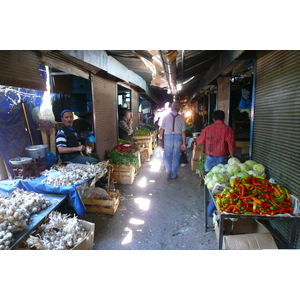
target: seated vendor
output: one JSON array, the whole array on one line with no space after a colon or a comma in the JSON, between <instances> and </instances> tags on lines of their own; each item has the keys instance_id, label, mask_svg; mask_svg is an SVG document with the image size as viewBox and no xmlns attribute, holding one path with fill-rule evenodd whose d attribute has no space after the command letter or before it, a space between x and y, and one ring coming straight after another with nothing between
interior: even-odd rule
<instances>
[{"instance_id":1,"label":"seated vendor","mask_svg":"<svg viewBox=\"0 0 300 300\"><path fill-rule=\"evenodd\" d=\"M82 153L87 150L85 144L85 140L82 136L80 132L72 127L74 118L72 111L68 109L66 109L61 112L61 118L63 125L59 129L56 135L56 145L60 158L62 162L67 162L83 164L90 163L97 163L101 160L97 154L91 153L94 157L85 155Z\"/></svg>"}]
</instances>

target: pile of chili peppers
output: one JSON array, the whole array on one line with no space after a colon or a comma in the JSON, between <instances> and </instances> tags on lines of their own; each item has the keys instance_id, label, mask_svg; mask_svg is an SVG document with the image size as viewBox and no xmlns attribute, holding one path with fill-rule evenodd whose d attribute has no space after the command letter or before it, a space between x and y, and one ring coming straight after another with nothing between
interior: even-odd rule
<instances>
[{"instance_id":1,"label":"pile of chili peppers","mask_svg":"<svg viewBox=\"0 0 300 300\"><path fill-rule=\"evenodd\" d=\"M237 214L260 215L270 215L287 213L292 215L293 208L290 195L287 189L283 185L270 183L269 180L261 176L248 176L240 178L234 178L231 184L231 187L226 188L220 193L215 193L214 196L218 210L222 212Z\"/></svg>"},{"instance_id":2,"label":"pile of chili peppers","mask_svg":"<svg viewBox=\"0 0 300 300\"><path fill-rule=\"evenodd\" d=\"M139 148L139 147L128 144L118 144L118 145L113 148L113 149L122 151L123 152L128 153L132 153L136 152Z\"/></svg>"}]
</instances>

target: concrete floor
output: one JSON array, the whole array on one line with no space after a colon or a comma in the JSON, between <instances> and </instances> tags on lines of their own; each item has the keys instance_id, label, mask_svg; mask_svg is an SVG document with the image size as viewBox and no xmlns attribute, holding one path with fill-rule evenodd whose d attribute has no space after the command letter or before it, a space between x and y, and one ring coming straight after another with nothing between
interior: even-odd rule
<instances>
[{"instance_id":1,"label":"concrete floor","mask_svg":"<svg viewBox=\"0 0 300 300\"><path fill-rule=\"evenodd\" d=\"M152 162L144 162L132 185L127 185L115 184L115 186L121 193L122 199L114 216L94 213L88 213L81 218L95 224L94 250L213 250L218 249L218 245L215 233L212 229L206 233L204 228L203 197L203 187L199 186L200 178L196 173L191 171L190 163L183 167L179 167L178 178L167 181L164 171L152 172L153 166ZM191 152L188 148L188 157L191 158ZM208 218L208 224L212 224L211 218Z\"/></svg>"}]
</instances>

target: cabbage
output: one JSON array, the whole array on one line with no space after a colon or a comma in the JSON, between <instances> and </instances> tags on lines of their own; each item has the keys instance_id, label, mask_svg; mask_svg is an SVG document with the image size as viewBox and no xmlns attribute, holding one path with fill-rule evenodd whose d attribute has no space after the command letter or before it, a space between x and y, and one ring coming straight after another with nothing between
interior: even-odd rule
<instances>
[{"instance_id":1,"label":"cabbage","mask_svg":"<svg viewBox=\"0 0 300 300\"><path fill-rule=\"evenodd\" d=\"M229 179L231 176L228 172L224 172L224 176L225 174Z\"/></svg>"},{"instance_id":2,"label":"cabbage","mask_svg":"<svg viewBox=\"0 0 300 300\"><path fill-rule=\"evenodd\" d=\"M244 171L240 171L242 172L239 172L235 175L240 178L243 177L248 176L248 173Z\"/></svg>"},{"instance_id":3,"label":"cabbage","mask_svg":"<svg viewBox=\"0 0 300 300\"><path fill-rule=\"evenodd\" d=\"M248 164L242 163L238 165L240 167L241 171L249 171L251 168Z\"/></svg>"},{"instance_id":4,"label":"cabbage","mask_svg":"<svg viewBox=\"0 0 300 300\"><path fill-rule=\"evenodd\" d=\"M229 175L234 175L242 170L240 168L238 165L229 165L227 168L227 173L231 174Z\"/></svg>"},{"instance_id":5,"label":"cabbage","mask_svg":"<svg viewBox=\"0 0 300 300\"><path fill-rule=\"evenodd\" d=\"M229 165L227 164L226 164L223 166L227 169Z\"/></svg>"},{"instance_id":6,"label":"cabbage","mask_svg":"<svg viewBox=\"0 0 300 300\"><path fill-rule=\"evenodd\" d=\"M250 169L252 169L254 164L255 164L257 163L253 160L248 160L244 162L246 163L245 164L249 165L250 167Z\"/></svg>"},{"instance_id":7,"label":"cabbage","mask_svg":"<svg viewBox=\"0 0 300 300\"><path fill-rule=\"evenodd\" d=\"M222 167L216 166L212 168L210 172L215 173L216 173L220 172L221 168Z\"/></svg>"},{"instance_id":8,"label":"cabbage","mask_svg":"<svg viewBox=\"0 0 300 300\"><path fill-rule=\"evenodd\" d=\"M224 173L227 172L227 168L223 167L221 167L220 172L220 173Z\"/></svg>"},{"instance_id":9,"label":"cabbage","mask_svg":"<svg viewBox=\"0 0 300 300\"><path fill-rule=\"evenodd\" d=\"M250 170L246 172L250 175L257 176L259 175L257 171L253 170Z\"/></svg>"},{"instance_id":10,"label":"cabbage","mask_svg":"<svg viewBox=\"0 0 300 300\"><path fill-rule=\"evenodd\" d=\"M224 173L215 173L212 179L217 182L222 183L228 183L229 179Z\"/></svg>"},{"instance_id":11,"label":"cabbage","mask_svg":"<svg viewBox=\"0 0 300 300\"><path fill-rule=\"evenodd\" d=\"M224 165L220 163L220 164L217 165L217 166L222 168L223 166L224 168Z\"/></svg>"},{"instance_id":12,"label":"cabbage","mask_svg":"<svg viewBox=\"0 0 300 300\"><path fill-rule=\"evenodd\" d=\"M227 163L230 165L237 165L241 163L239 159L235 157L230 157L232 158L229 158Z\"/></svg>"},{"instance_id":13,"label":"cabbage","mask_svg":"<svg viewBox=\"0 0 300 300\"><path fill-rule=\"evenodd\" d=\"M211 190L212 190L215 185L217 182L212 179L208 181L210 182L207 183L207 188Z\"/></svg>"},{"instance_id":14,"label":"cabbage","mask_svg":"<svg viewBox=\"0 0 300 300\"><path fill-rule=\"evenodd\" d=\"M254 164L252 168L253 170L258 172L258 175L262 175L265 171L265 167L261 164L258 163Z\"/></svg>"}]
</instances>

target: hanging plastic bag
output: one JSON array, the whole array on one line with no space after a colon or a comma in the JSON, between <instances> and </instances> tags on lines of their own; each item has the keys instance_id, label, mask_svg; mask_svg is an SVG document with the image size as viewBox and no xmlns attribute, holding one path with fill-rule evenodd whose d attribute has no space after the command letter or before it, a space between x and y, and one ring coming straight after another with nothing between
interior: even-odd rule
<instances>
[{"instance_id":1,"label":"hanging plastic bag","mask_svg":"<svg viewBox=\"0 0 300 300\"><path fill-rule=\"evenodd\" d=\"M185 150L181 150L179 163L182 164L188 164L188 159L187 154Z\"/></svg>"},{"instance_id":2,"label":"hanging plastic bag","mask_svg":"<svg viewBox=\"0 0 300 300\"><path fill-rule=\"evenodd\" d=\"M52 165L55 165L53 164L57 163L58 159L58 157L54 155L51 151L47 150L46 150L47 166L48 169L50 169Z\"/></svg>"}]
</instances>

